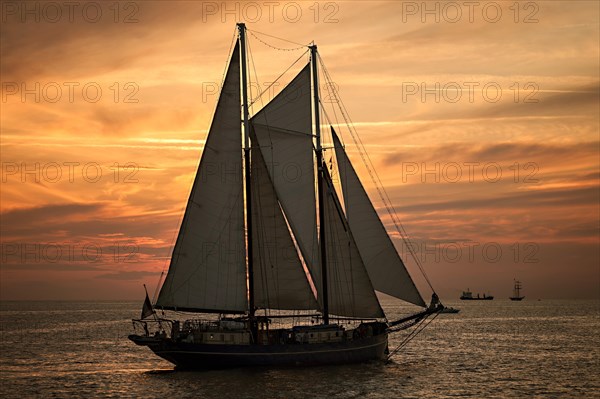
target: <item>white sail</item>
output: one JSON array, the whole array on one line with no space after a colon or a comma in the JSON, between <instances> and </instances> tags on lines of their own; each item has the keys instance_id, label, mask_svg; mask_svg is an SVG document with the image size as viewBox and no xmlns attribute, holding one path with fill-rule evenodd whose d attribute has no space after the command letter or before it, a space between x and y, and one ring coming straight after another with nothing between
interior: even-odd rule
<instances>
[{"instance_id":1,"label":"white sail","mask_svg":"<svg viewBox=\"0 0 600 399\"><path fill-rule=\"evenodd\" d=\"M240 63L239 48L237 44L233 52L214 116L174 249L168 274L162 287L156 304L157 308L215 312L246 312L247 302L242 169L242 159L240 99Z\"/></svg>"},{"instance_id":2,"label":"white sail","mask_svg":"<svg viewBox=\"0 0 600 399\"><path fill-rule=\"evenodd\" d=\"M352 233L348 225L331 180L326 173L324 181L325 189L324 194L326 258L329 306L329 313L338 315L352 317L379 318L385 317L378 300L360 255Z\"/></svg>"},{"instance_id":3,"label":"white sail","mask_svg":"<svg viewBox=\"0 0 600 399\"><path fill-rule=\"evenodd\" d=\"M308 309L317 309L318 305L308 281L275 193L271 179L261 152L257 149L252 149L252 231L254 284L255 306L262 308L295 310Z\"/></svg>"},{"instance_id":4,"label":"white sail","mask_svg":"<svg viewBox=\"0 0 600 399\"><path fill-rule=\"evenodd\" d=\"M372 283L376 290L395 297L420 306L426 306L422 298L392 242L357 175L338 137L332 127L332 134L343 193L347 219Z\"/></svg>"},{"instance_id":5,"label":"white sail","mask_svg":"<svg viewBox=\"0 0 600 399\"><path fill-rule=\"evenodd\" d=\"M250 120L279 200L305 260L310 269L314 273L314 265L318 264L318 248L317 244L313 141L311 133L312 118L311 109L310 70L308 64L294 79L289 85L285 88L268 104Z\"/></svg>"}]
</instances>

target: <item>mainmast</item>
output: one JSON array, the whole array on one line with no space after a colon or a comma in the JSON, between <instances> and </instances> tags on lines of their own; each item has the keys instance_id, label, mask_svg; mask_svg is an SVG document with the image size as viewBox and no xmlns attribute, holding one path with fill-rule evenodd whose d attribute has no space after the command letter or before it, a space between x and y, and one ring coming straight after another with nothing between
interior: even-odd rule
<instances>
[{"instance_id":1,"label":"mainmast","mask_svg":"<svg viewBox=\"0 0 600 399\"><path fill-rule=\"evenodd\" d=\"M252 221L251 202L252 198L251 187L251 178L250 163L251 151L249 133L249 120L247 84L246 49L245 30L246 32L245 23L237 23L239 36L241 64L241 84L242 88L241 93L242 97L241 99L243 111L244 141L245 194L246 198L246 218L247 240L247 262L248 284L249 318L254 320L255 310L255 306L253 276L253 255L252 232Z\"/></svg>"},{"instance_id":2,"label":"mainmast","mask_svg":"<svg viewBox=\"0 0 600 399\"><path fill-rule=\"evenodd\" d=\"M319 230L320 244L321 272L322 290L323 322L325 325L329 324L328 284L327 275L326 254L325 231L325 210L323 178L324 168L322 152L320 125L318 82L317 45L310 45L311 55L311 60L313 83L314 119L314 134L316 138L317 177L318 185Z\"/></svg>"}]
</instances>

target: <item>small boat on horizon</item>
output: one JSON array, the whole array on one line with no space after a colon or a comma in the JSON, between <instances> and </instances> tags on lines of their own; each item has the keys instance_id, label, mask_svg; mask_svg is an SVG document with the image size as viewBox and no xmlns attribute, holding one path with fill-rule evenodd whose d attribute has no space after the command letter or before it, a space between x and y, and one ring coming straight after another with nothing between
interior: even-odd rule
<instances>
[{"instance_id":1,"label":"small boat on horizon","mask_svg":"<svg viewBox=\"0 0 600 399\"><path fill-rule=\"evenodd\" d=\"M522 289L522 283L519 281L515 279L514 282L513 292L513 296L510 297L510 300L515 301L520 301L524 299L524 296L521 296L520 290Z\"/></svg>"},{"instance_id":2,"label":"small boat on horizon","mask_svg":"<svg viewBox=\"0 0 600 399\"><path fill-rule=\"evenodd\" d=\"M494 298L493 296L484 294L481 297L479 293L475 297L472 292L468 289L466 290L468 291L463 291L462 295L460 297L461 300L493 300Z\"/></svg>"}]
</instances>

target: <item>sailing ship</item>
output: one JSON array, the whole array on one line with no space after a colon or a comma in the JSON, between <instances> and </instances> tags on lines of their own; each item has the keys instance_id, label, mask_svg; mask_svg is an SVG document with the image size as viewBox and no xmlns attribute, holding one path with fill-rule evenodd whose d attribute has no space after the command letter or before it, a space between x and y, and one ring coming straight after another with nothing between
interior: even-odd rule
<instances>
[{"instance_id":1,"label":"sailing ship","mask_svg":"<svg viewBox=\"0 0 600 399\"><path fill-rule=\"evenodd\" d=\"M519 281L515 279L514 281L513 292L513 296L512 296L509 298L513 301L520 301L524 299L524 296L521 296L520 290L522 289L522 283Z\"/></svg>"},{"instance_id":2,"label":"sailing ship","mask_svg":"<svg viewBox=\"0 0 600 399\"><path fill-rule=\"evenodd\" d=\"M493 300L494 298L493 296L484 294L480 296L479 292L475 297L473 294L468 288L467 291L463 291L462 295L460 297L461 300Z\"/></svg>"},{"instance_id":3,"label":"sailing ship","mask_svg":"<svg viewBox=\"0 0 600 399\"><path fill-rule=\"evenodd\" d=\"M352 363L385 358L388 353L388 334L418 325L444 308L434 291L430 306L424 301L369 198L335 130L331 127L332 147L324 148L321 138L318 57L316 44L307 45L308 61L287 86L259 111L250 117L246 57L246 26L240 23L209 132L166 275L154 304L150 301L147 291L141 318L133 321L137 332L128 338L180 368L219 368L249 366L306 365ZM388 320L376 295L375 290L421 307L418 312L396 320ZM330 150L335 152L342 197L338 194L323 153ZM281 171L284 166L294 165L299 172L292 179ZM196 312L202 317L180 320L182 312Z\"/></svg>"}]
</instances>

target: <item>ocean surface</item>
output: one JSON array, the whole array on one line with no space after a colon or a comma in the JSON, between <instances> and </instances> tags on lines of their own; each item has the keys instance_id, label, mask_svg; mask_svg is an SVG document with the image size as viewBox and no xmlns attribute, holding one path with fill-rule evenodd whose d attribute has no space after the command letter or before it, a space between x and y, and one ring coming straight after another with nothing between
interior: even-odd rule
<instances>
[{"instance_id":1,"label":"ocean surface","mask_svg":"<svg viewBox=\"0 0 600 399\"><path fill-rule=\"evenodd\" d=\"M392 363L376 362L361 365L276 369L237 369L225 371L186 372L174 371L172 366L154 355L146 348L136 346L125 337L132 332L130 319L139 315L141 302L4 302L0 304L0 398L60 397L221 398L231 399L244 398L600 398L600 301L538 301L525 299L522 303L505 300L445 303L461 309L460 313L440 315L396 356ZM411 311L398 303L384 301L382 305L390 318ZM406 333L399 333L390 338L390 350L394 349Z\"/></svg>"}]
</instances>

